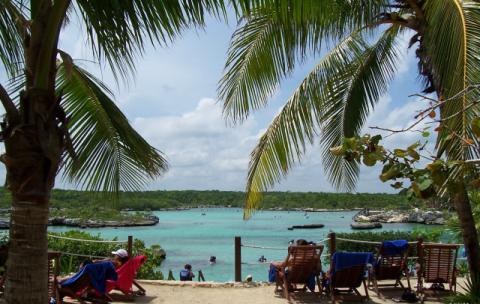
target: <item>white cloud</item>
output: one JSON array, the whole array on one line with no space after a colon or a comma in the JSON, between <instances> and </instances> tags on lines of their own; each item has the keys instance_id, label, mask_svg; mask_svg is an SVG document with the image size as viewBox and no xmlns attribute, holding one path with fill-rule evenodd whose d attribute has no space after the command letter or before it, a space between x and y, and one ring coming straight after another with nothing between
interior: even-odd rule
<instances>
[{"instance_id":1,"label":"white cloud","mask_svg":"<svg viewBox=\"0 0 480 304\"><path fill-rule=\"evenodd\" d=\"M390 95L386 95L381 98L374 111L367 121L365 125L364 133L377 134L381 134L384 138L383 142L386 147L391 148L403 148L414 143L418 140L422 140L424 139L421 135L421 131L430 125L426 123L430 121L426 119L418 124L409 131L392 134L391 132L372 129L370 127L378 127L393 130L403 130L408 128L416 122L415 115L427 107L426 103L418 98L412 99L398 106L395 106ZM429 139L431 143L434 139L434 132L430 132L432 133ZM398 101L395 105L399 105Z\"/></svg>"},{"instance_id":2,"label":"white cloud","mask_svg":"<svg viewBox=\"0 0 480 304\"><path fill-rule=\"evenodd\" d=\"M202 189L228 189L243 190L250 152L256 143L256 123L254 119L247 120L243 125L232 128L227 127L222 116L220 105L210 98L205 98L199 101L195 109L180 115L142 118L136 118L133 123L136 129L153 145L165 153L171 165L171 171L162 179L154 183L153 188Z\"/></svg>"}]
</instances>

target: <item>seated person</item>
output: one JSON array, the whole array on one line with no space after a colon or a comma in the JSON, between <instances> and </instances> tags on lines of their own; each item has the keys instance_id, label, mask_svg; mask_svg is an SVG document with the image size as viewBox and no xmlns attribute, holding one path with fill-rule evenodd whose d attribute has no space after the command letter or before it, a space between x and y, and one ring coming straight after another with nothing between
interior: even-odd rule
<instances>
[{"instance_id":1,"label":"seated person","mask_svg":"<svg viewBox=\"0 0 480 304\"><path fill-rule=\"evenodd\" d=\"M113 251L111 252L113 256L113 258L109 258L98 260L94 260L93 263L107 261L111 261L116 269L118 269L119 268L129 260L129 256L127 251L124 249L119 249L115 251Z\"/></svg>"},{"instance_id":2,"label":"seated person","mask_svg":"<svg viewBox=\"0 0 480 304\"><path fill-rule=\"evenodd\" d=\"M76 297L82 294L96 293L104 296L106 290L105 288L107 280L117 281L117 276L116 269L118 269L129 260L128 252L124 249L119 249L112 252L114 258L110 258L92 261L87 259L81 263L79 270L75 275L60 279L59 282L59 292L62 298L65 296Z\"/></svg>"},{"instance_id":3,"label":"seated person","mask_svg":"<svg viewBox=\"0 0 480 304\"><path fill-rule=\"evenodd\" d=\"M272 261L270 265L268 277L269 277L269 282L275 282L277 279L277 274L281 276L283 275L282 273L278 271L279 269L283 267L287 267L287 272L288 270L288 266L289 260L284 260L286 261ZM303 246L310 245L313 243L307 241L303 239L298 239L295 243L296 246ZM318 273L321 269L321 264L320 257L317 258L319 262L317 266L317 271ZM294 245L291 242L290 243L290 245ZM293 257L288 258L292 260ZM314 280L314 273L312 277Z\"/></svg>"},{"instance_id":4,"label":"seated person","mask_svg":"<svg viewBox=\"0 0 480 304\"><path fill-rule=\"evenodd\" d=\"M193 272L192 271L192 267L190 264L186 264L184 267L184 269L180 271L180 281L192 281L195 276Z\"/></svg>"},{"instance_id":5,"label":"seated person","mask_svg":"<svg viewBox=\"0 0 480 304\"><path fill-rule=\"evenodd\" d=\"M272 261L271 264L271 266L273 266L277 268L284 267L282 266L287 266L287 262L289 261ZM297 246L301 246L310 245L308 244L310 243L303 239L298 239L295 244ZM289 245L293 245L292 241L290 241Z\"/></svg>"},{"instance_id":6,"label":"seated person","mask_svg":"<svg viewBox=\"0 0 480 304\"><path fill-rule=\"evenodd\" d=\"M58 291L61 298L68 296L73 298L77 298L87 296L91 294L97 294L101 297L109 299L106 295L106 280L117 280L117 274L114 265L111 261L101 261L94 263L90 263L86 265L76 274L59 282Z\"/></svg>"}]
</instances>

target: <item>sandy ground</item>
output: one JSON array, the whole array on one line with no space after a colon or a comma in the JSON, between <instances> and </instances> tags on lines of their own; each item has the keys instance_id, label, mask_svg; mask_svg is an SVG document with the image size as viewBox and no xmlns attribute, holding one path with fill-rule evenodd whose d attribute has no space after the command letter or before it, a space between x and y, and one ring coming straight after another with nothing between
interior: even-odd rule
<instances>
[{"instance_id":1,"label":"sandy ground","mask_svg":"<svg viewBox=\"0 0 480 304\"><path fill-rule=\"evenodd\" d=\"M233 286L225 287L225 286L208 283L199 284L195 283L184 284L184 282L154 281L141 281L142 286L147 290L147 295L135 297L133 301L122 300L121 297L114 297L120 301L115 303L144 303L155 304L164 303L173 304L177 303L182 304L253 304L285 304L289 302L280 294L274 294L274 286L259 286L255 287ZM297 292L291 298L291 303L329 303L331 300L324 295L321 296L315 293L305 292ZM380 299L373 291L369 291L371 299L369 303L395 303L391 298L399 298L403 290L398 289L394 290L390 289L383 291L384 299ZM430 300L426 303L442 303L438 300ZM341 303L350 303L348 300ZM363 293L363 287L359 290Z\"/></svg>"}]
</instances>

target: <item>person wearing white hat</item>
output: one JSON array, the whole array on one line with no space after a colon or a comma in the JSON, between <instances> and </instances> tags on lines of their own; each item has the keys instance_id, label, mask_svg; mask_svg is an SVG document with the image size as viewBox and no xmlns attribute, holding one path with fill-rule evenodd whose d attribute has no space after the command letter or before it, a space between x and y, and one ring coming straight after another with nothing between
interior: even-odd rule
<instances>
[{"instance_id":1,"label":"person wearing white hat","mask_svg":"<svg viewBox=\"0 0 480 304\"><path fill-rule=\"evenodd\" d=\"M128 252L124 249L119 249L115 251L110 252L114 255L114 257L112 261L115 266L115 268L118 268L127 262L129 258Z\"/></svg>"}]
</instances>

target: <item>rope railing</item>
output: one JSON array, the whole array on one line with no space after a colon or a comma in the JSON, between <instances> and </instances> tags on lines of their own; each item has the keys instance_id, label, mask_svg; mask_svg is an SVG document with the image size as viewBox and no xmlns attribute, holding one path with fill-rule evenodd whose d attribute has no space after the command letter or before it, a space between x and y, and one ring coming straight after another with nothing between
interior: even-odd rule
<instances>
[{"instance_id":1,"label":"rope railing","mask_svg":"<svg viewBox=\"0 0 480 304\"><path fill-rule=\"evenodd\" d=\"M336 240L347 242L363 244L376 245L380 245L383 243L381 242L369 241L357 240L353 239L339 238L337 236ZM408 242L408 244L413 245L418 243L418 241L410 241L412 242Z\"/></svg>"},{"instance_id":2,"label":"rope railing","mask_svg":"<svg viewBox=\"0 0 480 304\"><path fill-rule=\"evenodd\" d=\"M112 240L113 241L105 240L98 240L84 239L80 239L67 237L49 234L48 233L48 237L59 239L61 239L73 241L83 242L100 243L124 244L128 243L128 240L120 240L116 241Z\"/></svg>"},{"instance_id":3,"label":"rope railing","mask_svg":"<svg viewBox=\"0 0 480 304\"><path fill-rule=\"evenodd\" d=\"M382 242L366 241L350 239L340 238L337 237L336 240L341 241L353 243L363 244L376 245L380 245L381 243Z\"/></svg>"},{"instance_id":4,"label":"rope railing","mask_svg":"<svg viewBox=\"0 0 480 304\"><path fill-rule=\"evenodd\" d=\"M461 246L459 247L464 246L464 244L458 243L443 243L427 242L423 242L423 244L445 244L452 245Z\"/></svg>"},{"instance_id":5,"label":"rope railing","mask_svg":"<svg viewBox=\"0 0 480 304\"><path fill-rule=\"evenodd\" d=\"M61 239L71 241L81 242L94 243L116 244L126 244L127 246L126 250L127 250L129 256L132 256L133 250L133 237L129 235L127 240L101 240L81 239L75 238L57 235L49 234L47 234L48 237L57 239ZM95 256L76 254L71 253L68 255L75 255L85 257L93 257ZM104 257L95 257L98 258L106 258Z\"/></svg>"},{"instance_id":6,"label":"rope railing","mask_svg":"<svg viewBox=\"0 0 480 304\"><path fill-rule=\"evenodd\" d=\"M284 247L277 247L259 246L251 244L243 244L240 246L248 248L262 249L271 250L283 250L281 251L288 249Z\"/></svg>"},{"instance_id":7,"label":"rope railing","mask_svg":"<svg viewBox=\"0 0 480 304\"><path fill-rule=\"evenodd\" d=\"M325 238L325 239L318 241L317 244L320 243L325 243L325 242L330 240L330 238Z\"/></svg>"},{"instance_id":8,"label":"rope railing","mask_svg":"<svg viewBox=\"0 0 480 304\"><path fill-rule=\"evenodd\" d=\"M73 256L89 258L104 259L109 258L104 256L89 255L83 254L69 253L71 252L55 251L61 253L63 255Z\"/></svg>"},{"instance_id":9,"label":"rope railing","mask_svg":"<svg viewBox=\"0 0 480 304\"><path fill-rule=\"evenodd\" d=\"M242 247L258 249L273 250L286 250L289 248L287 247L276 247L266 246L262 246L251 244L244 244L242 243L241 245ZM323 239L315 243L317 244L324 243L330 239L328 238L324 239Z\"/></svg>"}]
</instances>

